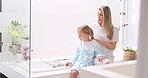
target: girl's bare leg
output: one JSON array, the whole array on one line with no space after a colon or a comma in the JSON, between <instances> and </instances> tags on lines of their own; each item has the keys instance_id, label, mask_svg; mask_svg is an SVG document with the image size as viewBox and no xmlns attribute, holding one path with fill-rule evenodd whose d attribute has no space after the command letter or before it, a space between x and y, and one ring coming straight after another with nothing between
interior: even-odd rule
<instances>
[{"instance_id":1,"label":"girl's bare leg","mask_svg":"<svg viewBox=\"0 0 148 78\"><path fill-rule=\"evenodd\" d=\"M72 70L71 74L71 78L77 78L78 74L79 74L77 70Z\"/></svg>"}]
</instances>

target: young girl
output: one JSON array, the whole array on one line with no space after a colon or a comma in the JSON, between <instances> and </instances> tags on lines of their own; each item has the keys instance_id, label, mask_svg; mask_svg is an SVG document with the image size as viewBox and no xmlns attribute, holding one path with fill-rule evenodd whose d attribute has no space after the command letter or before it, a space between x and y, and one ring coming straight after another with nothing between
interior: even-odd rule
<instances>
[{"instance_id":1,"label":"young girl","mask_svg":"<svg viewBox=\"0 0 148 78\"><path fill-rule=\"evenodd\" d=\"M94 40L93 33L92 29L87 25L84 25L80 26L77 30L78 36L81 41L78 43L77 49L75 54L74 57L71 62L66 63L66 67L67 66L73 65L71 69L71 78L77 78L78 75L80 71L80 68L83 67L92 66L94 63L94 58L98 58L99 61L101 61L105 58L102 56L102 54L99 48L99 44Z\"/></svg>"}]
</instances>

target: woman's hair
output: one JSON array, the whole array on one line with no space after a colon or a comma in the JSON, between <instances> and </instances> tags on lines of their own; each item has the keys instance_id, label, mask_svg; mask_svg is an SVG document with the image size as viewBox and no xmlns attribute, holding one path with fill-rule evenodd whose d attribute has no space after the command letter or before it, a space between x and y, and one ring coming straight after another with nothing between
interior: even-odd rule
<instances>
[{"instance_id":1,"label":"woman's hair","mask_svg":"<svg viewBox=\"0 0 148 78\"><path fill-rule=\"evenodd\" d=\"M107 36L109 39L110 41L112 39L113 35L113 28L112 21L110 8L107 6L102 6L98 9L101 10L102 10L103 16L103 24L102 22L103 27L105 30L107 34Z\"/></svg>"},{"instance_id":2,"label":"woman's hair","mask_svg":"<svg viewBox=\"0 0 148 78\"><path fill-rule=\"evenodd\" d=\"M84 32L84 33L89 35L91 39L94 39L93 32L93 31L89 26L84 24L85 25L80 26L77 30Z\"/></svg>"}]
</instances>

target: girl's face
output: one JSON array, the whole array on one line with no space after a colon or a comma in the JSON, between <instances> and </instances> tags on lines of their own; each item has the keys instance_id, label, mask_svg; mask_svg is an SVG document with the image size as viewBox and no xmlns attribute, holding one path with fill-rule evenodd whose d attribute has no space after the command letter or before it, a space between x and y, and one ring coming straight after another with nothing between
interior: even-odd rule
<instances>
[{"instance_id":1,"label":"girl's face","mask_svg":"<svg viewBox=\"0 0 148 78\"><path fill-rule=\"evenodd\" d=\"M90 40L89 37L89 35L84 33L83 31L78 30L78 36L81 41L86 41Z\"/></svg>"},{"instance_id":2,"label":"girl's face","mask_svg":"<svg viewBox=\"0 0 148 78\"><path fill-rule=\"evenodd\" d=\"M98 18L98 23L100 26L103 22L103 14L102 10L98 9L98 14L97 12Z\"/></svg>"}]
</instances>

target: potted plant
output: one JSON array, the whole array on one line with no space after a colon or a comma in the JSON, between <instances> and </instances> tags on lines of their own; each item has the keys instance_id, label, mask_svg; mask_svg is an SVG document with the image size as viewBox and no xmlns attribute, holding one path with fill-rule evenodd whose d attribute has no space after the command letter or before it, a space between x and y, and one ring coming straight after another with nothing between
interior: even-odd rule
<instances>
[{"instance_id":1,"label":"potted plant","mask_svg":"<svg viewBox=\"0 0 148 78\"><path fill-rule=\"evenodd\" d=\"M10 36L11 42L10 46L9 47L9 51L13 53L15 56L16 52L18 54L22 53L21 48L22 45L21 40L29 40L29 36L28 35L24 33L24 29L27 28L27 25L22 25L24 24L19 23L19 21L11 21L10 25L8 27L8 35Z\"/></svg>"},{"instance_id":2,"label":"potted plant","mask_svg":"<svg viewBox=\"0 0 148 78\"><path fill-rule=\"evenodd\" d=\"M126 61L131 60L135 60L136 58L136 54L137 50L133 50L132 48L126 47L127 48L123 49L124 51L123 60Z\"/></svg>"}]
</instances>

